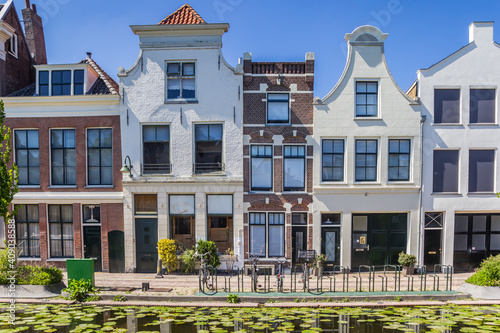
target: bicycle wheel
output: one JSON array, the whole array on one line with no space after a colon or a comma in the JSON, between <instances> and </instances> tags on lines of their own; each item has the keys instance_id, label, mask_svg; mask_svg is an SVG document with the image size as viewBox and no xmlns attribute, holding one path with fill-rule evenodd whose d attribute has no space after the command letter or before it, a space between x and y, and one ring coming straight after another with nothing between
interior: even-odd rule
<instances>
[{"instance_id":1,"label":"bicycle wheel","mask_svg":"<svg viewBox=\"0 0 500 333\"><path fill-rule=\"evenodd\" d=\"M205 285L207 289L211 291L213 290L212 275L212 270L210 266L207 266L206 270L205 271Z\"/></svg>"}]
</instances>

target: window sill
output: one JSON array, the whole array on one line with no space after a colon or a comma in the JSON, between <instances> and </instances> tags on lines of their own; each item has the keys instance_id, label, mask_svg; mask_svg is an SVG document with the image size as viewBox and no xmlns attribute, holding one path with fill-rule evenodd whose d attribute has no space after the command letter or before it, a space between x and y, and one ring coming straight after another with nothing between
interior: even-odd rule
<instances>
[{"instance_id":1,"label":"window sill","mask_svg":"<svg viewBox=\"0 0 500 333\"><path fill-rule=\"evenodd\" d=\"M143 174L138 177L143 178L151 178L162 177L171 178L174 176L170 173L166 173L164 174Z\"/></svg>"},{"instance_id":2,"label":"window sill","mask_svg":"<svg viewBox=\"0 0 500 333\"><path fill-rule=\"evenodd\" d=\"M57 189L72 188L76 189L78 187L75 185L52 185L47 188L52 189Z\"/></svg>"},{"instance_id":3,"label":"window sill","mask_svg":"<svg viewBox=\"0 0 500 333\"><path fill-rule=\"evenodd\" d=\"M76 259L73 257L66 257L64 258L49 258L48 257L47 262L51 261L56 262L62 262L67 260L68 259Z\"/></svg>"},{"instance_id":4,"label":"window sill","mask_svg":"<svg viewBox=\"0 0 500 333\"><path fill-rule=\"evenodd\" d=\"M462 197L463 195L457 192L434 192L430 194L433 196L457 196Z\"/></svg>"},{"instance_id":5,"label":"window sill","mask_svg":"<svg viewBox=\"0 0 500 333\"><path fill-rule=\"evenodd\" d=\"M377 116L378 117L372 117L366 116L368 117L356 117L352 120L357 121L380 121L384 120L382 118Z\"/></svg>"},{"instance_id":6,"label":"window sill","mask_svg":"<svg viewBox=\"0 0 500 333\"><path fill-rule=\"evenodd\" d=\"M258 194L262 193L263 194L267 194L273 191L271 190L273 189L264 190L266 189L256 190L258 189L253 190L253 189L248 192L250 194Z\"/></svg>"},{"instance_id":7,"label":"window sill","mask_svg":"<svg viewBox=\"0 0 500 333\"><path fill-rule=\"evenodd\" d=\"M269 123L267 121L265 125L268 126L290 126L291 124L290 122L284 123Z\"/></svg>"},{"instance_id":8,"label":"window sill","mask_svg":"<svg viewBox=\"0 0 500 333\"><path fill-rule=\"evenodd\" d=\"M216 171L214 172L200 173L194 174L191 176L196 177L224 177L226 176L225 172Z\"/></svg>"},{"instance_id":9,"label":"window sill","mask_svg":"<svg viewBox=\"0 0 500 333\"><path fill-rule=\"evenodd\" d=\"M495 123L469 123L468 127L499 127L499 124Z\"/></svg>"},{"instance_id":10,"label":"window sill","mask_svg":"<svg viewBox=\"0 0 500 333\"><path fill-rule=\"evenodd\" d=\"M297 194L304 195L308 195L309 193L307 191L303 190L283 190L281 193L281 195L293 195Z\"/></svg>"},{"instance_id":11,"label":"window sill","mask_svg":"<svg viewBox=\"0 0 500 333\"><path fill-rule=\"evenodd\" d=\"M354 180L353 185L381 185L381 183L377 181L355 181Z\"/></svg>"},{"instance_id":12,"label":"window sill","mask_svg":"<svg viewBox=\"0 0 500 333\"><path fill-rule=\"evenodd\" d=\"M19 185L19 187L18 185L19 189L38 189L42 187L39 185Z\"/></svg>"},{"instance_id":13,"label":"window sill","mask_svg":"<svg viewBox=\"0 0 500 333\"><path fill-rule=\"evenodd\" d=\"M455 127L464 128L464 125L461 123L432 123L431 126L440 127Z\"/></svg>"},{"instance_id":14,"label":"window sill","mask_svg":"<svg viewBox=\"0 0 500 333\"><path fill-rule=\"evenodd\" d=\"M198 102L198 100L196 99L168 99L166 100L165 100L164 104L197 104Z\"/></svg>"},{"instance_id":15,"label":"window sill","mask_svg":"<svg viewBox=\"0 0 500 333\"><path fill-rule=\"evenodd\" d=\"M348 185L348 183L344 181L322 181L318 184L323 185Z\"/></svg>"},{"instance_id":16,"label":"window sill","mask_svg":"<svg viewBox=\"0 0 500 333\"><path fill-rule=\"evenodd\" d=\"M389 185L415 185L415 183L411 181L407 180L388 180L387 183Z\"/></svg>"},{"instance_id":17,"label":"window sill","mask_svg":"<svg viewBox=\"0 0 500 333\"><path fill-rule=\"evenodd\" d=\"M98 188L110 188L110 189L114 188L114 185L87 185L83 188L87 189Z\"/></svg>"},{"instance_id":18,"label":"window sill","mask_svg":"<svg viewBox=\"0 0 500 333\"><path fill-rule=\"evenodd\" d=\"M497 197L497 193L495 192L470 192L466 195L471 196L493 196Z\"/></svg>"},{"instance_id":19,"label":"window sill","mask_svg":"<svg viewBox=\"0 0 500 333\"><path fill-rule=\"evenodd\" d=\"M29 258L31 257L18 257L18 261L41 261L41 258L37 257Z\"/></svg>"}]
</instances>

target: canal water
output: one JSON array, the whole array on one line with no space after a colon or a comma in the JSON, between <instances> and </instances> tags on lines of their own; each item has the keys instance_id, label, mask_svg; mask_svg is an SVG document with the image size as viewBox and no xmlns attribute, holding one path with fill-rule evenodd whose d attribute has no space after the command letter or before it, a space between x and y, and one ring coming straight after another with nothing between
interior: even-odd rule
<instances>
[{"instance_id":1,"label":"canal water","mask_svg":"<svg viewBox=\"0 0 500 333\"><path fill-rule=\"evenodd\" d=\"M199 308L138 307L128 306L121 307L70 305L29 305L17 304L17 318L16 325L12 326L7 323L8 317L7 305L0 303L0 333L9 332L148 332L175 333L192 333L257 332L261 333L274 332L304 332L308 333L325 332L351 333L360 332L378 333L383 332L500 332L500 306L467 306L360 308Z\"/></svg>"}]
</instances>

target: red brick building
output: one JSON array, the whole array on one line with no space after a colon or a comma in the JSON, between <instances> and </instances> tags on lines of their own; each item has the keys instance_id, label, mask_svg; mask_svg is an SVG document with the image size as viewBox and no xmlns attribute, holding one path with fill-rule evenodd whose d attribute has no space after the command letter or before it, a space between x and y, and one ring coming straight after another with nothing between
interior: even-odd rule
<instances>
[{"instance_id":1,"label":"red brick building","mask_svg":"<svg viewBox=\"0 0 500 333\"><path fill-rule=\"evenodd\" d=\"M288 257L295 263L298 250L312 249L312 212L313 147L312 143L313 121L314 53L306 53L306 62L253 62L251 54L246 53L244 57L244 85L243 90L244 112L243 118L244 128L244 236L245 252L255 253L261 257L261 262L272 262L275 257Z\"/></svg>"},{"instance_id":2,"label":"red brick building","mask_svg":"<svg viewBox=\"0 0 500 333\"><path fill-rule=\"evenodd\" d=\"M96 64L88 52L87 58L78 63L69 65L35 65L37 82L30 84L4 98L6 115L5 124L12 129L13 158L19 170L19 193L15 195L13 205L22 205L16 216L17 245L22 251L20 255L20 261L37 261L64 267L66 258L94 258L96 270L118 272L123 270L123 205L121 165L120 100L118 84Z\"/></svg>"},{"instance_id":3,"label":"red brick building","mask_svg":"<svg viewBox=\"0 0 500 333\"><path fill-rule=\"evenodd\" d=\"M26 8L22 10L26 34L26 37L21 26L21 22L17 14L13 1L9 0L4 4L0 4L0 96L6 96L26 86L35 82L35 70L33 64L47 64L43 27L41 18L37 14L35 5L31 5L29 0L25 0Z\"/></svg>"}]
</instances>

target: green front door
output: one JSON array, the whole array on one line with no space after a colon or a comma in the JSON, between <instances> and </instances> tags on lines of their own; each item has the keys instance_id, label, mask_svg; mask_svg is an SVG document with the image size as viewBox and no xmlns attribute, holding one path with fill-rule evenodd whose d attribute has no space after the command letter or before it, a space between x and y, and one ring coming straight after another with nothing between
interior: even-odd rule
<instances>
[{"instance_id":1,"label":"green front door","mask_svg":"<svg viewBox=\"0 0 500 333\"><path fill-rule=\"evenodd\" d=\"M157 244L158 240L157 225L157 218L135 218L136 244L136 271L139 273L152 273L156 271L158 257Z\"/></svg>"},{"instance_id":2,"label":"green front door","mask_svg":"<svg viewBox=\"0 0 500 333\"><path fill-rule=\"evenodd\" d=\"M353 214L353 232L352 255L352 268L356 268L362 265L377 266L381 267L385 265L397 265L398 255L401 251L406 251L407 235L407 214L403 213L395 214Z\"/></svg>"},{"instance_id":3,"label":"green front door","mask_svg":"<svg viewBox=\"0 0 500 333\"><path fill-rule=\"evenodd\" d=\"M102 271L102 266L101 243L101 226L84 226L83 229L84 253L84 258L94 259L94 271L98 272Z\"/></svg>"}]
</instances>

